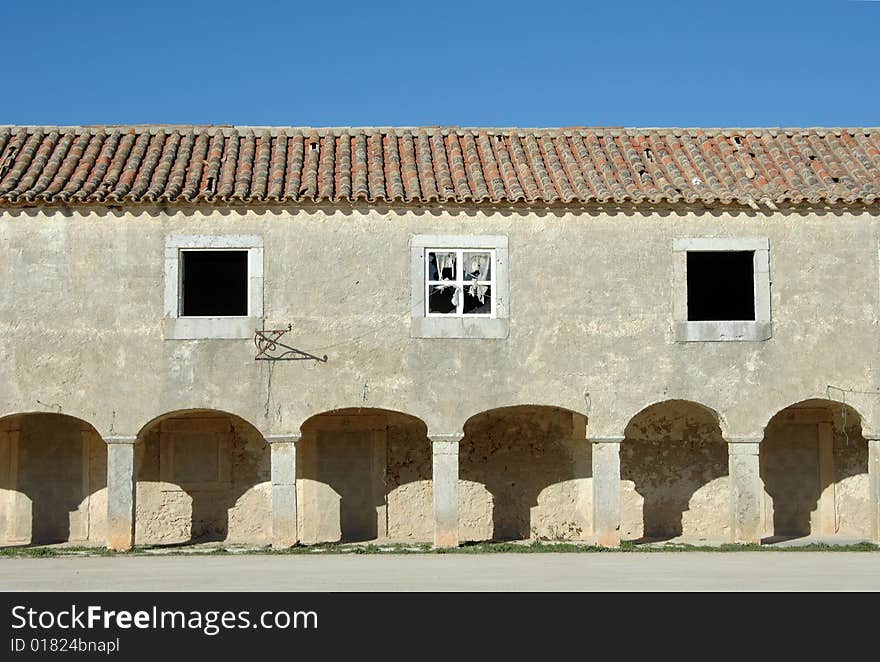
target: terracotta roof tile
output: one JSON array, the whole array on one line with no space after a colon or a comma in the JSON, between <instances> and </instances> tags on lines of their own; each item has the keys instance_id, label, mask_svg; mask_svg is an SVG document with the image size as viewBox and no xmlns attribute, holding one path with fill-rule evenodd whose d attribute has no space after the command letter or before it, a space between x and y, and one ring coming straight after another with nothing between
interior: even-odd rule
<instances>
[{"instance_id":1,"label":"terracotta roof tile","mask_svg":"<svg viewBox=\"0 0 880 662\"><path fill-rule=\"evenodd\" d=\"M753 204L786 202L871 203L880 201L880 128L748 129L627 129L613 128L521 129L468 129L445 127L336 129L149 125L93 127L0 127L0 206L51 203L94 203L318 201L343 202L365 200L403 203L442 201L545 204L631 201L637 204L684 201Z\"/></svg>"}]
</instances>

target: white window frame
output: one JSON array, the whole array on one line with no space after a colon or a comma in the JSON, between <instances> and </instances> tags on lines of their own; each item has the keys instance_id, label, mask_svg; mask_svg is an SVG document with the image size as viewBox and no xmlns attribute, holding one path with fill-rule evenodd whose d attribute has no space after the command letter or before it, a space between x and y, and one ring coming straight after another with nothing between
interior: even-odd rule
<instances>
[{"instance_id":1,"label":"white window frame","mask_svg":"<svg viewBox=\"0 0 880 662\"><path fill-rule=\"evenodd\" d=\"M676 239L673 243L674 339L679 342L746 341L763 341L772 338L771 307L770 303L769 238L731 238L701 237ZM687 253L692 252L722 252L727 251L744 251L753 252L753 267L755 320L705 321L692 321L688 319L687 276Z\"/></svg>"},{"instance_id":2,"label":"white window frame","mask_svg":"<svg viewBox=\"0 0 880 662\"><path fill-rule=\"evenodd\" d=\"M417 338L458 338L495 339L509 337L508 239L504 235L414 235L411 239L411 336ZM450 285L466 287L473 282L464 280L462 257L464 253L478 252L489 253L492 257L491 280L476 282L491 285L492 313L463 314L463 295L459 307L459 313L428 313L428 294L430 286L434 286L440 282L428 281L428 252L456 252L458 257L458 269L455 282L450 281Z\"/></svg>"},{"instance_id":3,"label":"white window frame","mask_svg":"<svg viewBox=\"0 0 880 662\"><path fill-rule=\"evenodd\" d=\"M256 329L263 328L263 238L256 235L169 235L165 242L164 335L165 339L234 339L253 338ZM201 250L208 251L228 250L247 251L248 311L247 316L183 316L181 312L183 307L182 264L183 253Z\"/></svg>"},{"instance_id":4,"label":"white window frame","mask_svg":"<svg viewBox=\"0 0 880 662\"><path fill-rule=\"evenodd\" d=\"M495 280L496 268L495 249L465 249L459 248L453 249L441 247L429 247L424 249L425 271L425 290L424 294L425 308L425 316L430 317L484 317L495 318L497 313L496 288ZM464 313L464 288L473 284L490 286L491 313ZM429 280L430 262L428 257L430 253L454 253L456 257L456 279L452 281L439 280L435 281ZM456 287L460 293L456 312L446 313L430 312L429 299L431 288L439 286ZM490 257L490 279L464 280L464 253L488 253Z\"/></svg>"}]
</instances>

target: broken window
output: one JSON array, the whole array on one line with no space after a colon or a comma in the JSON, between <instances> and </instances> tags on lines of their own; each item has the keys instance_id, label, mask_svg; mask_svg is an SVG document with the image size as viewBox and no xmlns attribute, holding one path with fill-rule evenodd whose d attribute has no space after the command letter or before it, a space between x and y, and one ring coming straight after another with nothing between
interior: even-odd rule
<instances>
[{"instance_id":1,"label":"broken window","mask_svg":"<svg viewBox=\"0 0 880 662\"><path fill-rule=\"evenodd\" d=\"M495 250L426 249L426 286L427 316L493 316L495 311L493 303L494 270Z\"/></svg>"},{"instance_id":2,"label":"broken window","mask_svg":"<svg viewBox=\"0 0 880 662\"><path fill-rule=\"evenodd\" d=\"M248 315L248 250L181 250L180 255L180 274L181 284L180 315L187 317L227 317Z\"/></svg>"},{"instance_id":3,"label":"broken window","mask_svg":"<svg viewBox=\"0 0 880 662\"><path fill-rule=\"evenodd\" d=\"M687 251L687 321L752 321L756 319L755 306L754 251Z\"/></svg>"}]
</instances>

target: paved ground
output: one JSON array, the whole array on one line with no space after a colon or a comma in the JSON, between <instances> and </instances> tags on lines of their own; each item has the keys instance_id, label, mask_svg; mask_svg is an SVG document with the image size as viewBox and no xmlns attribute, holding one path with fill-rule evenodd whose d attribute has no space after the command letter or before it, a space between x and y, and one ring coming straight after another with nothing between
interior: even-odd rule
<instances>
[{"instance_id":1,"label":"paved ground","mask_svg":"<svg viewBox=\"0 0 880 662\"><path fill-rule=\"evenodd\" d=\"M880 591L880 553L837 552L657 553L426 555L199 556L40 558L0 558L0 589L27 591L90 590L109 591L144 590L157 591L206 590L391 591L510 591L606 591L749 590Z\"/></svg>"}]
</instances>

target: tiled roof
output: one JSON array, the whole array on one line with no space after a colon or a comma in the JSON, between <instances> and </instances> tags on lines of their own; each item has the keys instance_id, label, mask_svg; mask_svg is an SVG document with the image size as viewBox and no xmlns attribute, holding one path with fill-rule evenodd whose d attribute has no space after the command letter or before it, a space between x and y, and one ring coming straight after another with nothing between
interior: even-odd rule
<instances>
[{"instance_id":1,"label":"tiled roof","mask_svg":"<svg viewBox=\"0 0 880 662\"><path fill-rule=\"evenodd\" d=\"M77 127L0 127L0 206L53 203L251 202L351 201L517 203L535 204L607 202L657 203L669 202L742 203L872 203L880 201L880 129L627 129L619 128L517 129L469 129L453 127L332 129L149 125Z\"/></svg>"}]
</instances>

